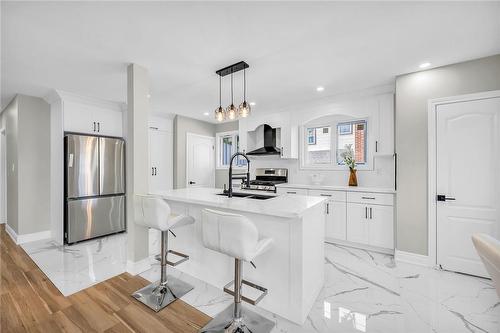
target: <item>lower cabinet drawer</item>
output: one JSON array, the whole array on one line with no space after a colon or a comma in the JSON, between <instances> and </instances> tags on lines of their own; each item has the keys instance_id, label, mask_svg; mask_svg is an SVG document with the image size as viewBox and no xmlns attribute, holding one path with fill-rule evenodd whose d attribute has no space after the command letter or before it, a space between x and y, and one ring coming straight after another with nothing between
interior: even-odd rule
<instances>
[{"instance_id":1,"label":"lower cabinet drawer","mask_svg":"<svg viewBox=\"0 0 500 333\"><path fill-rule=\"evenodd\" d=\"M293 194L304 195L308 195L308 191L307 189L297 188L277 188L277 194Z\"/></svg>"},{"instance_id":2,"label":"lower cabinet drawer","mask_svg":"<svg viewBox=\"0 0 500 333\"><path fill-rule=\"evenodd\" d=\"M380 193L358 192L347 192L347 201L354 203L372 204L383 205L388 205L392 206L394 203L394 194Z\"/></svg>"},{"instance_id":3,"label":"lower cabinet drawer","mask_svg":"<svg viewBox=\"0 0 500 333\"><path fill-rule=\"evenodd\" d=\"M328 199L332 201L345 202L346 200L346 192L342 191L335 191L315 190L309 190L307 195L314 196L327 197Z\"/></svg>"}]
</instances>

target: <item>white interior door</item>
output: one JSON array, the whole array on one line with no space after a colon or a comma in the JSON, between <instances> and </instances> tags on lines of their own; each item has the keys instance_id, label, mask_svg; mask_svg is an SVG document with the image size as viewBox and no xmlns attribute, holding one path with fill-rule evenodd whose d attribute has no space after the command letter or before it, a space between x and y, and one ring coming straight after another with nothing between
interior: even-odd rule
<instances>
[{"instance_id":1,"label":"white interior door","mask_svg":"<svg viewBox=\"0 0 500 333\"><path fill-rule=\"evenodd\" d=\"M437 201L437 262L445 269L480 276L488 276L472 244L471 237L473 233L485 233L499 239L500 172L500 97L439 105L436 110L437 150L437 194L446 196L447 201Z\"/></svg>"},{"instance_id":2,"label":"white interior door","mask_svg":"<svg viewBox=\"0 0 500 333\"><path fill-rule=\"evenodd\" d=\"M150 158L150 193L157 193L161 191L172 189L173 181L173 137L172 133L154 129L149 129L149 136Z\"/></svg>"},{"instance_id":3,"label":"white interior door","mask_svg":"<svg viewBox=\"0 0 500 333\"><path fill-rule=\"evenodd\" d=\"M188 133L187 135L186 146L187 151L186 154L186 187L215 187L215 151L214 146L215 142L215 138Z\"/></svg>"}]
</instances>

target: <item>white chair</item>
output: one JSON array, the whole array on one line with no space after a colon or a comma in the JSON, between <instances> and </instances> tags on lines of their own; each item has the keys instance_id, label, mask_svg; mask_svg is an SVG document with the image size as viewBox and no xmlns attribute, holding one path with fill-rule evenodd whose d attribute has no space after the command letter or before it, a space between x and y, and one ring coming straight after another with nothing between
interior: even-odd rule
<instances>
[{"instance_id":1,"label":"white chair","mask_svg":"<svg viewBox=\"0 0 500 333\"><path fill-rule=\"evenodd\" d=\"M500 299L500 241L486 234L473 234L472 239L473 243L491 278L496 289L497 294Z\"/></svg>"},{"instance_id":2,"label":"white chair","mask_svg":"<svg viewBox=\"0 0 500 333\"><path fill-rule=\"evenodd\" d=\"M267 293L267 289L242 279L242 261L250 262L254 266L252 260L265 252L272 246L273 240L269 238L259 240L258 231L254 223L244 216L204 208L202 212L202 237L204 246L210 249L235 258L235 279L224 287L224 291L234 296L234 303L219 314L204 327L199 332L257 332L261 333L270 332L275 325L273 322L254 312L242 307L241 302L242 300L254 305L258 303ZM241 294L242 284L249 286L261 291L261 295L255 300L246 297ZM228 288L234 284L234 292Z\"/></svg>"},{"instance_id":3,"label":"white chair","mask_svg":"<svg viewBox=\"0 0 500 333\"><path fill-rule=\"evenodd\" d=\"M172 229L194 223L194 219L189 216L172 214L170 207L166 201L159 197L148 195L135 195L135 223L145 227L161 230L161 275L160 280L149 285L135 292L132 296L157 312L184 295L188 292L194 287L174 277L167 276L166 265L175 266L189 259L187 255L174 251L168 249L168 235ZM173 253L183 258L175 262L171 262L167 260L167 253Z\"/></svg>"}]
</instances>

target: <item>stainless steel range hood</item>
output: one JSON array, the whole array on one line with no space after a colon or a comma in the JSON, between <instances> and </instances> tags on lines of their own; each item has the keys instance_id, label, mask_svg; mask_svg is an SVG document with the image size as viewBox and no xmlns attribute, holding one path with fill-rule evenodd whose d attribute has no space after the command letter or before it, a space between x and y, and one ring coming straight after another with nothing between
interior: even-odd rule
<instances>
[{"instance_id":1,"label":"stainless steel range hood","mask_svg":"<svg viewBox=\"0 0 500 333\"><path fill-rule=\"evenodd\" d=\"M276 147L276 129L274 129L270 126L266 124L260 126L256 129L257 141L257 146L258 148L247 153L247 155L277 155L281 153L280 149Z\"/></svg>"}]
</instances>

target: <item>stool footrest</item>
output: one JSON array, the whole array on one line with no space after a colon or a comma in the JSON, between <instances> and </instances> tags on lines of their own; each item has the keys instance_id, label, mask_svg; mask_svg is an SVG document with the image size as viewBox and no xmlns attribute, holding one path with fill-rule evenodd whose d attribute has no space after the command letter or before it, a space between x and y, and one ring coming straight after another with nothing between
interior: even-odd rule
<instances>
[{"instance_id":1,"label":"stool footrest","mask_svg":"<svg viewBox=\"0 0 500 333\"><path fill-rule=\"evenodd\" d=\"M256 284L246 280L242 279L242 284L244 284L261 292L261 295L254 300L243 295L241 297L242 300L252 305L256 305L257 304L267 295L268 291L268 289ZM234 296L234 290L229 289L230 285L234 285L234 280L224 286L223 290L227 293L233 296Z\"/></svg>"},{"instance_id":2,"label":"stool footrest","mask_svg":"<svg viewBox=\"0 0 500 333\"><path fill-rule=\"evenodd\" d=\"M177 251L171 250L166 251L169 253L171 253L182 258L182 259L179 260L175 262L169 261L167 258L167 264L171 266L176 266L188 260L189 260L189 255ZM161 254L159 254L155 256L155 258L157 261L161 261Z\"/></svg>"}]
</instances>

